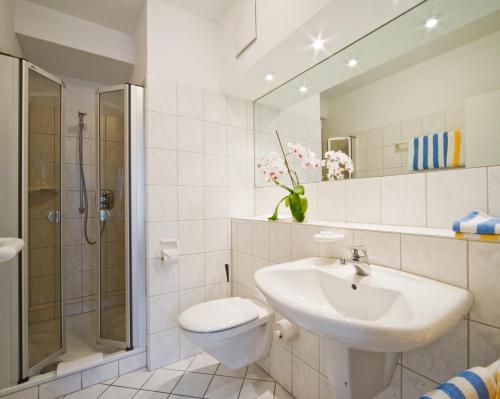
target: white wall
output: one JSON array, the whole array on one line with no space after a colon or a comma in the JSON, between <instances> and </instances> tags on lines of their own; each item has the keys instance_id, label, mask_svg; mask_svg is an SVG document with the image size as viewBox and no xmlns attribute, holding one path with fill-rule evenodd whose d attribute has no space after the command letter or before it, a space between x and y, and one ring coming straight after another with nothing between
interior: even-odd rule
<instances>
[{"instance_id":1,"label":"white wall","mask_svg":"<svg viewBox=\"0 0 500 399\"><path fill-rule=\"evenodd\" d=\"M147 9L146 5L144 5L140 18L137 24L134 38L135 46L135 64L130 80L131 83L144 86L146 77L147 65Z\"/></svg>"},{"instance_id":2,"label":"white wall","mask_svg":"<svg viewBox=\"0 0 500 399\"><path fill-rule=\"evenodd\" d=\"M148 57L148 74L152 77L158 78L165 77L170 80L174 80L188 85L218 90L220 85L219 38L217 25L172 6L162 0L147 0L147 35Z\"/></svg>"},{"instance_id":3,"label":"white wall","mask_svg":"<svg viewBox=\"0 0 500 399\"><path fill-rule=\"evenodd\" d=\"M22 51L16 36L14 28L15 4L15 0L2 0L0 3L0 51L5 53L20 57L22 56Z\"/></svg>"},{"instance_id":4,"label":"white wall","mask_svg":"<svg viewBox=\"0 0 500 399\"><path fill-rule=\"evenodd\" d=\"M500 31L416 65L327 102L327 128L336 135L352 134L359 131L371 129L448 109L463 108L465 98L491 91L500 88L500 45Z\"/></svg>"}]
</instances>

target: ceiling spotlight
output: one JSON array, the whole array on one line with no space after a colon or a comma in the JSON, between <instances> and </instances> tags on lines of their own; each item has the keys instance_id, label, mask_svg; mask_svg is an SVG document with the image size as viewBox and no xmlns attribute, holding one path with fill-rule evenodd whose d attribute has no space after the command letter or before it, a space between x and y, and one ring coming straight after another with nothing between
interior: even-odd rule
<instances>
[{"instance_id":1,"label":"ceiling spotlight","mask_svg":"<svg viewBox=\"0 0 500 399\"><path fill-rule=\"evenodd\" d=\"M299 92L302 93L306 93L308 90L309 89L305 86L301 86L299 89Z\"/></svg>"},{"instance_id":2,"label":"ceiling spotlight","mask_svg":"<svg viewBox=\"0 0 500 399\"><path fill-rule=\"evenodd\" d=\"M267 73L265 76L265 80L268 82L270 82L274 80L274 75L271 73Z\"/></svg>"},{"instance_id":3,"label":"ceiling spotlight","mask_svg":"<svg viewBox=\"0 0 500 399\"><path fill-rule=\"evenodd\" d=\"M352 58L353 59L348 60L347 64L349 67L353 67L357 65L358 61L356 59Z\"/></svg>"},{"instance_id":4,"label":"ceiling spotlight","mask_svg":"<svg viewBox=\"0 0 500 399\"><path fill-rule=\"evenodd\" d=\"M325 40L321 39L321 37L317 37L319 38L314 39L312 45L312 47L316 50L320 50L324 48L324 44Z\"/></svg>"},{"instance_id":5,"label":"ceiling spotlight","mask_svg":"<svg viewBox=\"0 0 500 399\"><path fill-rule=\"evenodd\" d=\"M431 17L425 22L425 26L430 29L436 27L439 21L437 17Z\"/></svg>"}]
</instances>

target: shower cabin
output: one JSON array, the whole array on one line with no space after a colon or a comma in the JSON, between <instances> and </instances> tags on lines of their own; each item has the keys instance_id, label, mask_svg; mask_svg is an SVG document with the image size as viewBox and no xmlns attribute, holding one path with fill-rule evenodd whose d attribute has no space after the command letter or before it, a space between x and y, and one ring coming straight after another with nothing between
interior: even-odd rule
<instances>
[{"instance_id":1,"label":"shower cabin","mask_svg":"<svg viewBox=\"0 0 500 399\"><path fill-rule=\"evenodd\" d=\"M36 375L57 370L58 364L95 356L93 361L144 345L144 287L143 146L143 88L129 84L100 88L96 91L95 129L86 129L93 116L81 111L67 117L74 118L76 129L65 126L65 86L62 80L25 60L0 54L0 175L2 188L0 196L0 237L20 237L26 245L15 259L0 265L0 355L3 359L0 369L0 389L27 380ZM81 292L80 314L69 317L66 313L74 313L75 304L68 300L74 290Z\"/></svg>"}]
</instances>

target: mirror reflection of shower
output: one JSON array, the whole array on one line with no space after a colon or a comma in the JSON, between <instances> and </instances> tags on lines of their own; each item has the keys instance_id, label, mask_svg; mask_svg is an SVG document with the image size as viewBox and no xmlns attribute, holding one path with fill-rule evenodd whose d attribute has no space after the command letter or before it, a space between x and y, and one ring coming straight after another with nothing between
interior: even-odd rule
<instances>
[{"instance_id":1,"label":"mirror reflection of shower","mask_svg":"<svg viewBox=\"0 0 500 399\"><path fill-rule=\"evenodd\" d=\"M78 112L79 124L79 161L80 183L79 213L84 216L84 227L83 231L86 242L91 245L96 245L96 240L90 240L88 232L88 197L87 188L83 164L83 132L86 128L86 124L84 120L86 113L82 112ZM100 228L102 233L110 216L109 210L112 209L113 203L113 192L110 190L101 190L99 203L100 207L99 215L99 219L102 223Z\"/></svg>"}]
</instances>

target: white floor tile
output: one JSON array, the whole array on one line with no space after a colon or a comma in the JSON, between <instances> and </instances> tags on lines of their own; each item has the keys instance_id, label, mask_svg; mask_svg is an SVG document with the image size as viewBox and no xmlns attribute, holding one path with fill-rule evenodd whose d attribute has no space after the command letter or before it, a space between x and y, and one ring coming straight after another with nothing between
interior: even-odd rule
<instances>
[{"instance_id":1,"label":"white floor tile","mask_svg":"<svg viewBox=\"0 0 500 399\"><path fill-rule=\"evenodd\" d=\"M294 399L292 395L282 387L278 384L276 384L275 393L274 399Z\"/></svg>"},{"instance_id":2,"label":"white floor tile","mask_svg":"<svg viewBox=\"0 0 500 399\"><path fill-rule=\"evenodd\" d=\"M176 386L173 392L174 394L192 396L199 398L203 397L213 377L212 375L192 372L186 372L183 376L179 382Z\"/></svg>"},{"instance_id":3,"label":"white floor tile","mask_svg":"<svg viewBox=\"0 0 500 399\"><path fill-rule=\"evenodd\" d=\"M262 380L274 382L274 379L259 366L257 364L253 363L248 368L247 374L246 374L245 378L250 379Z\"/></svg>"},{"instance_id":4,"label":"white floor tile","mask_svg":"<svg viewBox=\"0 0 500 399\"><path fill-rule=\"evenodd\" d=\"M137 391L138 390L128 388L112 386L111 386L98 398L103 399L129 399L133 397Z\"/></svg>"},{"instance_id":5,"label":"white floor tile","mask_svg":"<svg viewBox=\"0 0 500 399\"><path fill-rule=\"evenodd\" d=\"M230 377L244 378L247 371L247 367L245 367L240 369L234 370L224 366L222 363L217 370L216 375L218 375Z\"/></svg>"},{"instance_id":6,"label":"white floor tile","mask_svg":"<svg viewBox=\"0 0 500 399\"><path fill-rule=\"evenodd\" d=\"M242 386L243 380L242 378L236 378L224 376L214 376L214 377L204 397L210 399L237 399L240 392Z\"/></svg>"},{"instance_id":7,"label":"white floor tile","mask_svg":"<svg viewBox=\"0 0 500 399\"><path fill-rule=\"evenodd\" d=\"M188 371L196 372L198 373L215 374L219 363L216 359L211 356L207 354L198 354L194 359L188 369Z\"/></svg>"},{"instance_id":8,"label":"white floor tile","mask_svg":"<svg viewBox=\"0 0 500 399\"><path fill-rule=\"evenodd\" d=\"M150 372L145 369L134 371L123 375L118 378L112 385L130 388L134 388L138 389L141 388L144 383L152 376L153 372Z\"/></svg>"},{"instance_id":9,"label":"white floor tile","mask_svg":"<svg viewBox=\"0 0 500 399\"><path fill-rule=\"evenodd\" d=\"M240 394L239 399L273 399L274 397L275 383L269 381L249 380L245 380Z\"/></svg>"},{"instance_id":10,"label":"white floor tile","mask_svg":"<svg viewBox=\"0 0 500 399\"><path fill-rule=\"evenodd\" d=\"M168 396L168 394L164 393L149 391L143 390L139 390L135 396L134 395L133 399L166 399Z\"/></svg>"},{"instance_id":11,"label":"white floor tile","mask_svg":"<svg viewBox=\"0 0 500 399\"><path fill-rule=\"evenodd\" d=\"M66 399L95 399L99 397L105 390L109 388L109 386L107 385L102 384L98 384L89 387L80 391L75 392L69 395L65 396Z\"/></svg>"},{"instance_id":12,"label":"white floor tile","mask_svg":"<svg viewBox=\"0 0 500 399\"><path fill-rule=\"evenodd\" d=\"M157 369L151 377L142 387L142 389L155 391L169 393L173 390L175 386L183 375L183 371L161 369Z\"/></svg>"}]
</instances>

